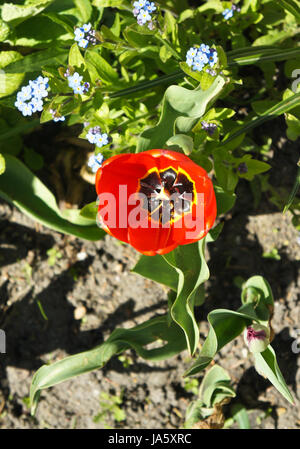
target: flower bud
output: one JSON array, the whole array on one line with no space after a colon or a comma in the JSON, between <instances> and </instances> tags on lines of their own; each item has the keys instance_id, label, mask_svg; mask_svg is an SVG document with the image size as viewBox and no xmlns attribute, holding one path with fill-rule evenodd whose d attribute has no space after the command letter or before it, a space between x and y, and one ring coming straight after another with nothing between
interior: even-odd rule
<instances>
[{"instance_id":1,"label":"flower bud","mask_svg":"<svg viewBox=\"0 0 300 449\"><path fill-rule=\"evenodd\" d=\"M256 352L262 352L266 349L270 342L270 331L268 327L258 324L254 323L246 328L244 332L244 339L246 344L251 352L255 353Z\"/></svg>"}]
</instances>

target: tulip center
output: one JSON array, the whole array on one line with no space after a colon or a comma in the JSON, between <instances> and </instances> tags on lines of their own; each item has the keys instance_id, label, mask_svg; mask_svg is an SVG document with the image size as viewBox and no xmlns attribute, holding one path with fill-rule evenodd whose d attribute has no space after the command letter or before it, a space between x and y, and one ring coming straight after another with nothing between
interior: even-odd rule
<instances>
[{"instance_id":1,"label":"tulip center","mask_svg":"<svg viewBox=\"0 0 300 449\"><path fill-rule=\"evenodd\" d=\"M139 180L139 186L138 193L142 193L144 196L143 208L148 210L151 219L162 224L174 221L187 213L191 212L192 205L195 201L194 187L194 183L182 169L177 170L172 167L160 171L156 168L150 170L144 177Z\"/></svg>"}]
</instances>

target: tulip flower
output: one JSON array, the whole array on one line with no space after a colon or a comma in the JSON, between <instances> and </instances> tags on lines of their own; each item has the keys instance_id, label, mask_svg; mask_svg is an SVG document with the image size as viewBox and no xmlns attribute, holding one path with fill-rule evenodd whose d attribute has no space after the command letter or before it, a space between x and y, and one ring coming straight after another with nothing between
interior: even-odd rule
<instances>
[{"instance_id":1,"label":"tulip flower","mask_svg":"<svg viewBox=\"0 0 300 449\"><path fill-rule=\"evenodd\" d=\"M181 153L167 150L155 149L136 154L122 154L114 156L106 160L96 173L96 189L98 196L98 211L97 222L106 232L120 240L130 244L137 250L146 255L166 254L178 246L201 240L213 226L216 216L216 200L213 185L205 170Z\"/></svg>"},{"instance_id":2,"label":"tulip flower","mask_svg":"<svg viewBox=\"0 0 300 449\"><path fill-rule=\"evenodd\" d=\"M244 334L244 340L250 351L254 353L257 352L262 352L266 349L270 342L270 331L268 327L255 323L245 329Z\"/></svg>"}]
</instances>

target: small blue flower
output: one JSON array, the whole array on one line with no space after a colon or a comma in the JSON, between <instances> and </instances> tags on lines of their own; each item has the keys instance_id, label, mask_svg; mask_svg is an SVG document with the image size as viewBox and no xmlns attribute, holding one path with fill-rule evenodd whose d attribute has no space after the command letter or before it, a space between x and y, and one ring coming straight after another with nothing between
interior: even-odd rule
<instances>
[{"instance_id":1,"label":"small blue flower","mask_svg":"<svg viewBox=\"0 0 300 449\"><path fill-rule=\"evenodd\" d=\"M89 41L88 40L83 38L84 39L80 39L78 42L78 46L82 48L87 48L87 47L89 43Z\"/></svg>"},{"instance_id":2,"label":"small blue flower","mask_svg":"<svg viewBox=\"0 0 300 449\"><path fill-rule=\"evenodd\" d=\"M133 4L134 8L139 10L145 6L146 2L146 0L142 0L138 1L135 1Z\"/></svg>"},{"instance_id":3,"label":"small blue flower","mask_svg":"<svg viewBox=\"0 0 300 449\"><path fill-rule=\"evenodd\" d=\"M218 62L218 55L216 50L212 49L211 48L211 52L208 55L208 62L211 68L212 67Z\"/></svg>"},{"instance_id":4,"label":"small blue flower","mask_svg":"<svg viewBox=\"0 0 300 449\"><path fill-rule=\"evenodd\" d=\"M139 24L144 24L149 21L151 21L151 16L148 11L144 10L141 10L138 16L137 15L137 20Z\"/></svg>"},{"instance_id":5,"label":"small blue flower","mask_svg":"<svg viewBox=\"0 0 300 449\"><path fill-rule=\"evenodd\" d=\"M90 23L86 24L85 23L82 27L82 28L85 33L88 33L91 29L92 27Z\"/></svg>"},{"instance_id":6,"label":"small blue flower","mask_svg":"<svg viewBox=\"0 0 300 449\"><path fill-rule=\"evenodd\" d=\"M227 20L233 17L233 13L234 13L233 9L227 9L229 8L225 9L222 13L222 16L223 14L225 20Z\"/></svg>"},{"instance_id":7,"label":"small blue flower","mask_svg":"<svg viewBox=\"0 0 300 449\"><path fill-rule=\"evenodd\" d=\"M74 32L74 40L78 43L79 47L83 48L87 48L89 44L95 45L97 43L96 32L93 28L92 30L92 26L89 22L88 24L85 24L81 27L76 28Z\"/></svg>"},{"instance_id":8,"label":"small blue flower","mask_svg":"<svg viewBox=\"0 0 300 449\"><path fill-rule=\"evenodd\" d=\"M156 6L155 6L154 2L146 1L145 4L145 9L150 13L154 12L156 10Z\"/></svg>"},{"instance_id":9,"label":"small blue flower","mask_svg":"<svg viewBox=\"0 0 300 449\"><path fill-rule=\"evenodd\" d=\"M32 111L33 113L39 111L40 113L43 109L43 102L40 98L34 97L33 97L29 104L32 107Z\"/></svg>"},{"instance_id":10,"label":"small blue flower","mask_svg":"<svg viewBox=\"0 0 300 449\"><path fill-rule=\"evenodd\" d=\"M204 53L210 53L210 49L209 45L201 44L200 46L200 50Z\"/></svg>"},{"instance_id":11,"label":"small blue flower","mask_svg":"<svg viewBox=\"0 0 300 449\"><path fill-rule=\"evenodd\" d=\"M197 54L198 50L196 47L192 47L187 53L186 56L190 58L194 58Z\"/></svg>"},{"instance_id":12,"label":"small blue flower","mask_svg":"<svg viewBox=\"0 0 300 449\"><path fill-rule=\"evenodd\" d=\"M83 29L83 28L79 27L81 28L76 28L74 32L75 36L74 40L77 41L79 41L85 37L85 33Z\"/></svg>"},{"instance_id":13,"label":"small blue flower","mask_svg":"<svg viewBox=\"0 0 300 449\"><path fill-rule=\"evenodd\" d=\"M209 59L208 60L208 56L207 54L200 51L198 51L197 54L194 59L194 62L199 62L204 65L208 63Z\"/></svg>"},{"instance_id":14,"label":"small blue flower","mask_svg":"<svg viewBox=\"0 0 300 449\"><path fill-rule=\"evenodd\" d=\"M69 87L71 87L73 89L78 86L80 86L81 80L82 82L83 77L78 74L78 72L75 72L74 74L68 77L67 78Z\"/></svg>"},{"instance_id":15,"label":"small blue flower","mask_svg":"<svg viewBox=\"0 0 300 449\"><path fill-rule=\"evenodd\" d=\"M201 72L199 71L203 71L202 70L204 66L204 64L199 61L196 61L194 60L192 68L193 68L193 70Z\"/></svg>"},{"instance_id":16,"label":"small blue flower","mask_svg":"<svg viewBox=\"0 0 300 449\"><path fill-rule=\"evenodd\" d=\"M24 103L21 111L24 117L25 116L31 116L33 112L32 105L29 103Z\"/></svg>"},{"instance_id":17,"label":"small blue flower","mask_svg":"<svg viewBox=\"0 0 300 449\"><path fill-rule=\"evenodd\" d=\"M22 101L30 100L32 96L32 89L30 85L29 85L21 88L21 93L20 91L19 99L24 100Z\"/></svg>"},{"instance_id":18,"label":"small blue flower","mask_svg":"<svg viewBox=\"0 0 300 449\"><path fill-rule=\"evenodd\" d=\"M80 95L84 94L84 86L82 85L77 85L73 87L74 94L78 94Z\"/></svg>"},{"instance_id":19,"label":"small blue flower","mask_svg":"<svg viewBox=\"0 0 300 449\"><path fill-rule=\"evenodd\" d=\"M96 173L99 168L101 167L104 160L103 154L99 153L96 155L91 155L88 161L88 165L91 169L93 173Z\"/></svg>"},{"instance_id":20,"label":"small blue flower","mask_svg":"<svg viewBox=\"0 0 300 449\"><path fill-rule=\"evenodd\" d=\"M108 136L105 132L104 134L97 134L96 136L96 140L95 142L96 146L100 148L108 144L109 143Z\"/></svg>"}]
</instances>

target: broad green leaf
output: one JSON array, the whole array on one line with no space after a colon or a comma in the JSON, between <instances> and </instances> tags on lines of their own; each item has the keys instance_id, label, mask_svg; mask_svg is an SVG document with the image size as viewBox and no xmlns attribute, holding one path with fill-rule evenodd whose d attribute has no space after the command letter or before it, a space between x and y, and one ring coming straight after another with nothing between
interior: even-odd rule
<instances>
[{"instance_id":1,"label":"broad green leaf","mask_svg":"<svg viewBox=\"0 0 300 449\"><path fill-rule=\"evenodd\" d=\"M92 14L92 8L90 0L73 0L75 4L75 5L79 11L83 22L87 24L90 19Z\"/></svg>"},{"instance_id":2,"label":"broad green leaf","mask_svg":"<svg viewBox=\"0 0 300 449\"><path fill-rule=\"evenodd\" d=\"M2 20L10 23L15 26L28 18L32 17L38 14L42 11L54 1L52 0L40 0L31 3L33 4L22 5L18 5L11 3L4 3L1 8L1 12Z\"/></svg>"},{"instance_id":3,"label":"broad green leaf","mask_svg":"<svg viewBox=\"0 0 300 449\"><path fill-rule=\"evenodd\" d=\"M176 130L183 134L189 132L200 117L204 115L207 107L217 99L225 85L224 77L218 76L210 88L204 91L198 89L194 90L190 90L179 86L170 86L166 91L164 96L160 120L156 126L143 132L138 140L137 152L145 151L152 148L164 148L168 140L176 134Z\"/></svg>"},{"instance_id":4,"label":"broad green leaf","mask_svg":"<svg viewBox=\"0 0 300 449\"><path fill-rule=\"evenodd\" d=\"M178 279L177 296L171 308L171 315L173 319L184 331L186 337L188 349L191 355L194 354L199 342L199 331L197 323L194 316L194 305L200 285L209 278L209 271L206 263L204 254L205 244L205 238L197 242L191 244L179 246L169 253L162 256L178 274Z\"/></svg>"},{"instance_id":5,"label":"broad green leaf","mask_svg":"<svg viewBox=\"0 0 300 449\"><path fill-rule=\"evenodd\" d=\"M102 368L109 360L113 356L130 348L134 349L141 357L147 360L161 360L175 355L185 349L186 345L183 333L179 327L173 322L169 327L168 322L167 315L163 315L149 320L142 324L130 329L116 329L104 343L91 350L85 352L70 356L51 365L43 365L35 374L32 381L30 396L32 410L32 414L35 413L41 390L56 385L73 377L97 369ZM144 349L146 345L159 340L163 341L161 347L153 349Z\"/></svg>"},{"instance_id":6,"label":"broad green leaf","mask_svg":"<svg viewBox=\"0 0 300 449\"><path fill-rule=\"evenodd\" d=\"M263 376L268 378L268 379L274 386L290 403L294 404L293 398L288 388L280 370L277 362L275 353L272 347L269 345L267 349L263 352L254 354L255 363L255 367L258 373Z\"/></svg>"},{"instance_id":7,"label":"broad green leaf","mask_svg":"<svg viewBox=\"0 0 300 449\"><path fill-rule=\"evenodd\" d=\"M225 309L216 309L209 313L207 318L210 325L209 333L203 345L199 356L191 368L189 368L185 374L185 376L189 376L194 375L201 371L209 365L218 351L224 346L241 334L245 327L252 322L253 316Z\"/></svg>"},{"instance_id":8,"label":"broad green leaf","mask_svg":"<svg viewBox=\"0 0 300 449\"><path fill-rule=\"evenodd\" d=\"M184 134L176 134L170 138L166 143L166 145L171 147L173 146L181 148L186 155L190 155L193 150L194 146L193 138L189 136Z\"/></svg>"},{"instance_id":9,"label":"broad green leaf","mask_svg":"<svg viewBox=\"0 0 300 449\"><path fill-rule=\"evenodd\" d=\"M74 35L74 29L72 21L69 19L67 15L52 13L54 12L50 12L48 13L43 13L43 15L55 23L62 26L73 38Z\"/></svg>"},{"instance_id":10,"label":"broad green leaf","mask_svg":"<svg viewBox=\"0 0 300 449\"><path fill-rule=\"evenodd\" d=\"M70 210L63 212L59 210L54 196L42 182L20 161L14 157L7 154L3 154L5 159L6 167L5 173L0 178L0 196L7 201L13 204L23 212L34 220L54 230L89 240L96 240L100 239L105 235L104 231L98 228L96 224L91 225L91 221L79 216L80 211L76 209L71 218L72 213ZM69 216L70 220L64 218L64 214ZM76 222L80 221L81 224L76 224Z\"/></svg>"},{"instance_id":11,"label":"broad green leaf","mask_svg":"<svg viewBox=\"0 0 300 449\"><path fill-rule=\"evenodd\" d=\"M166 261L163 257L159 255L153 256L148 256L142 255L132 271L141 275L149 279L153 280L166 286L174 291L177 291L178 281L179 276L176 270L171 266Z\"/></svg>"},{"instance_id":12,"label":"broad green leaf","mask_svg":"<svg viewBox=\"0 0 300 449\"><path fill-rule=\"evenodd\" d=\"M50 65L59 65L63 64L67 61L68 53L65 49L55 47L51 47L51 48L30 54L19 60L10 64L6 68L6 73L21 73L39 71L45 66Z\"/></svg>"},{"instance_id":13,"label":"broad green leaf","mask_svg":"<svg viewBox=\"0 0 300 449\"><path fill-rule=\"evenodd\" d=\"M98 73L99 77L103 82L111 84L118 82L119 78L118 73L112 67L97 51L93 50L88 50L86 53L86 60L95 67Z\"/></svg>"},{"instance_id":14,"label":"broad green leaf","mask_svg":"<svg viewBox=\"0 0 300 449\"><path fill-rule=\"evenodd\" d=\"M85 61L83 57L77 44L75 42L70 49L68 60L70 66L79 68L82 66L84 69L85 65Z\"/></svg>"},{"instance_id":15,"label":"broad green leaf","mask_svg":"<svg viewBox=\"0 0 300 449\"><path fill-rule=\"evenodd\" d=\"M2 51L0 54L0 98L10 95L16 91L21 85L24 78L24 73L8 73L8 66L14 63L22 60L22 55L15 51Z\"/></svg>"},{"instance_id":16,"label":"broad green leaf","mask_svg":"<svg viewBox=\"0 0 300 449\"><path fill-rule=\"evenodd\" d=\"M269 170L271 167L270 165L262 161L260 161L250 158L249 158L244 162L247 168L247 172L245 173L239 173L239 177L242 178L246 179L250 181L253 180L254 176L258 174L263 173Z\"/></svg>"},{"instance_id":17,"label":"broad green leaf","mask_svg":"<svg viewBox=\"0 0 300 449\"><path fill-rule=\"evenodd\" d=\"M217 212L218 216L227 212L234 206L236 199L236 194L232 192L226 192L222 187L218 185L214 185L215 195L216 193L217 208Z\"/></svg>"}]
</instances>

